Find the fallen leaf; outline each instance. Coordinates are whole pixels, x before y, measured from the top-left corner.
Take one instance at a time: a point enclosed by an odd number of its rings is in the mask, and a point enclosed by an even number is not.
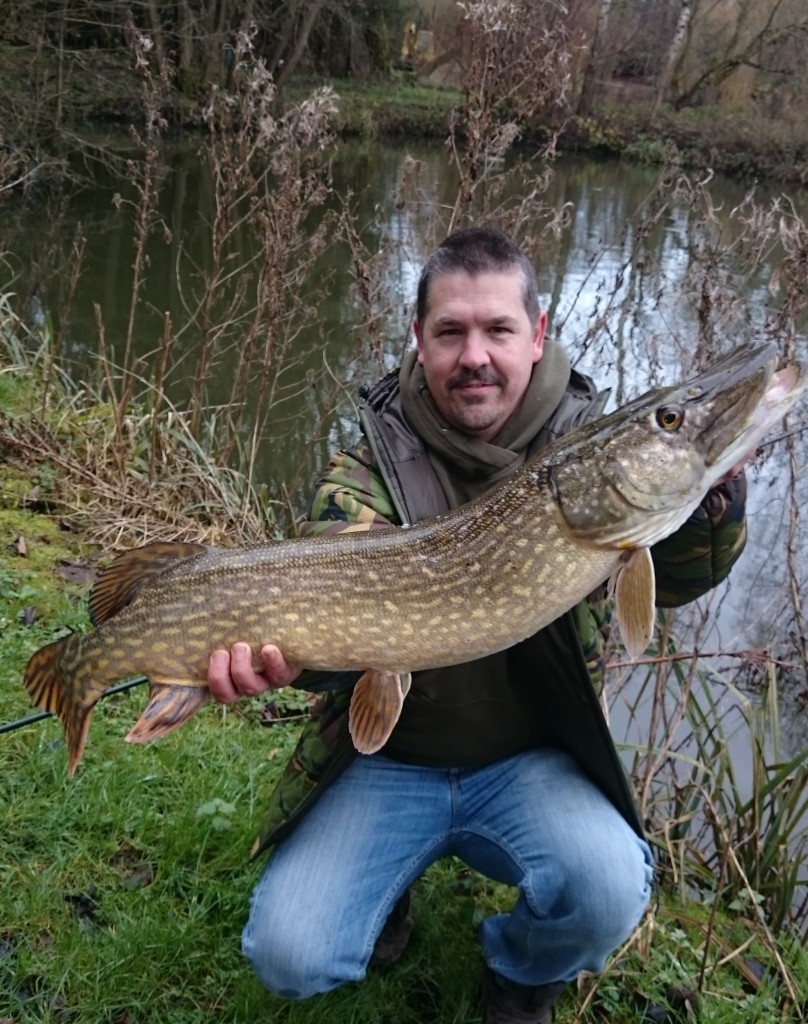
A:
[[[57,567],[57,571],[60,576],[68,582],[80,585],[90,584],[94,582],[96,577],[96,573],[95,568],[88,563],[84,562],[73,562],[66,560],[61,560]]]
[[[18,535],[14,540],[10,546],[12,550],[18,555],[22,557],[27,557],[28,551],[28,546],[26,540],[22,535]]]
[[[22,506],[25,508],[30,508],[39,504],[41,500],[41,492],[39,486],[35,485],[22,499]]]
[[[130,872],[124,879],[123,883],[126,888],[132,890],[145,887],[151,884],[154,879],[154,871],[151,864],[145,863]]]
[[[262,706],[260,712],[260,725],[270,725],[280,720],[281,714],[277,704],[272,701],[266,701]]]
[[[0,962],[10,958],[15,955],[16,947],[16,940],[10,935],[0,934]]]
[[[100,919],[98,913],[99,906],[96,899],[97,891],[94,886],[90,886],[86,892],[67,894],[64,899],[72,905],[75,916],[80,920],[90,922],[94,924],[100,924]]]
[[[32,947],[36,952],[40,952],[50,947],[54,941],[53,935],[50,932],[44,931],[37,935]]]
[[[40,488],[37,484],[21,500],[21,506],[27,510],[36,513],[49,513],[53,511],[53,503],[43,496]]]

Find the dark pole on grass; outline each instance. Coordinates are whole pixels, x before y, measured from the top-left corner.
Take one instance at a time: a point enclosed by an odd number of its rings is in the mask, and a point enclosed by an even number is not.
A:
[[[42,711],[20,719],[6,723],[0,724],[0,734],[11,732],[47,718],[53,717],[53,713],[48,711]],[[127,691],[146,682],[148,678],[141,676],[110,688],[101,695],[101,699],[123,692]]]

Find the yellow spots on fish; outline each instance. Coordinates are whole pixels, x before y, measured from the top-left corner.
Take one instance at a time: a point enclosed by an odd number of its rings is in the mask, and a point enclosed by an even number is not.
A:
[[[516,539],[515,543],[518,548],[524,548],[528,546],[531,540],[525,537],[521,537]]]
[[[373,635],[381,635],[389,632],[390,624],[386,621],[382,623],[367,623],[363,625],[363,632]]]
[[[209,634],[210,631],[207,623],[190,623],[186,628],[185,632],[187,637],[194,638],[206,638]]]

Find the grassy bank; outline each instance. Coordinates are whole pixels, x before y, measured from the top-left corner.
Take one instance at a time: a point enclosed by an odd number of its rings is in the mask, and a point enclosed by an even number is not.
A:
[[[663,164],[676,157],[681,166],[724,173],[747,181],[766,180],[808,185],[808,126],[780,123],[749,108],[690,107],[679,111],[668,108],[654,115],[653,97],[634,86],[615,86],[603,92],[590,115],[568,114],[561,123],[558,146],[560,152],[576,152],[655,165]],[[445,138],[453,106],[464,103],[460,92],[426,84],[389,83],[381,86],[336,80],[332,84],[341,99],[338,124],[342,134]],[[525,146],[543,146],[560,125],[527,122],[523,124],[520,140]],[[299,83],[294,92],[313,83]]]

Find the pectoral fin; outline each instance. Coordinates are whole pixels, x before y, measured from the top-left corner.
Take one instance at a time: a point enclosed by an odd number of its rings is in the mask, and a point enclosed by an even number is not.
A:
[[[407,672],[400,673],[369,670],[364,673],[355,686],[350,706],[349,719],[349,729],[356,749],[363,754],[374,754],[386,743],[399,718],[405,697],[411,686],[411,674]]]
[[[148,704],[135,724],[124,739],[131,743],[146,743],[165,735],[183,724],[192,717],[207,699],[209,692],[206,687],[152,682],[150,688],[150,698]]]
[[[610,589],[614,596],[616,617],[623,644],[631,657],[640,657],[649,645],[653,635],[655,620],[655,580],[653,562],[648,548],[639,548],[631,553],[618,569],[610,582]]]

